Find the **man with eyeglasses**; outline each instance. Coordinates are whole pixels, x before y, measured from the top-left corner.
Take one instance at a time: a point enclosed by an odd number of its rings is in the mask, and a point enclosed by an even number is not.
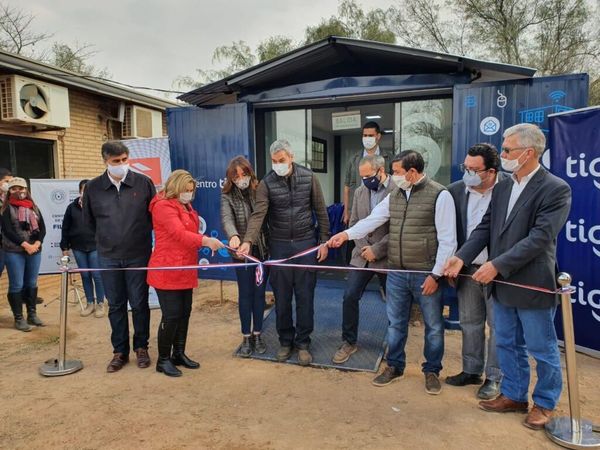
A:
[[[456,278],[464,266],[469,266],[486,246],[489,252],[489,260],[473,273],[473,280],[485,284],[497,281],[541,287],[552,291],[556,289],[556,243],[558,235],[567,220],[571,203],[571,189],[566,182],[545,170],[539,162],[545,148],[545,136],[537,126],[530,124],[519,124],[505,130],[501,156],[503,169],[513,173],[510,178],[499,183],[493,190],[490,205],[480,224],[461,248],[444,266],[444,275]],[[479,401],[479,407],[486,411],[502,413],[510,412],[529,413],[523,423],[527,427],[538,430],[543,428],[550,420],[560,397],[562,386],[562,373],[554,320],[558,299],[557,295],[503,283],[492,283],[490,288],[493,301],[497,356],[503,377],[499,395],[496,399]],[[529,411],[528,394],[530,375],[529,354],[536,360],[537,381],[532,395],[533,407]]]
[[[370,280],[377,274],[381,286],[385,293],[386,273],[371,271],[349,271],[343,298],[342,317],[342,344],[333,356],[332,361],[336,364],[341,364],[347,361],[358,349],[357,344],[359,320],[359,302]],[[358,168],[362,183],[355,191],[349,225],[351,227],[359,221],[367,217],[372,211],[395,187],[386,171],[384,157],[377,155],[368,155],[361,159]],[[389,223],[385,223],[362,238],[356,239],[350,263],[353,267],[376,269],[381,268],[387,268],[387,256]]]
[[[485,286],[466,276],[456,280],[460,326],[462,331],[462,370],[459,374],[446,377],[446,383],[454,386],[481,385],[477,392],[477,397],[484,400],[495,398],[498,394],[501,375],[496,356],[492,301],[489,297]],[[492,144],[480,143],[468,149],[464,162],[460,167],[464,174],[462,179],[447,187],[454,200],[456,211],[456,221],[458,249],[462,246],[482,219],[489,206],[493,190],[497,183],[506,177],[504,173],[499,173],[500,159],[497,149]],[[468,267],[463,268],[462,274],[472,276],[488,259],[488,252],[486,247],[476,257]],[[487,362],[485,357],[486,351],[486,319],[489,327],[489,337],[487,341]],[[485,372],[485,381],[482,385],[481,375]]]

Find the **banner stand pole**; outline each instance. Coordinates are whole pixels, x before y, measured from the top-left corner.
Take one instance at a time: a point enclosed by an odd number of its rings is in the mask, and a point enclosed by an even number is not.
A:
[[[575,289],[570,284],[573,278],[567,273],[563,272],[558,275],[558,282],[561,286],[561,306],[564,337],[564,343],[570,416],[553,418],[545,427],[546,433],[550,440],[563,447],[574,449],[593,449],[600,448],[600,436],[594,434],[593,424],[587,420],[581,419],[579,397],[579,391],[577,375],[575,345],[571,296]]]
[[[60,259],[62,272],[61,277],[60,317],[59,346],[59,352],[58,359],[52,359],[45,362],[39,369],[41,375],[49,377],[59,376],[71,374],[84,368],[82,362],[78,360],[66,360],[66,340],[68,301],[68,290],[69,274],[68,272],[70,259],[68,256],[64,256]]]

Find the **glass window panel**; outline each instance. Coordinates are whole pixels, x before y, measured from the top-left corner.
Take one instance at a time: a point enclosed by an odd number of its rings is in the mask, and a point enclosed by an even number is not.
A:
[[[399,142],[396,138],[397,152],[410,149],[418,151],[423,155],[425,162],[425,172],[436,181],[444,185],[450,184],[451,177],[451,144],[452,122],[452,99],[434,99],[419,101],[408,101],[400,103],[400,118],[396,117],[396,124],[401,131]]]

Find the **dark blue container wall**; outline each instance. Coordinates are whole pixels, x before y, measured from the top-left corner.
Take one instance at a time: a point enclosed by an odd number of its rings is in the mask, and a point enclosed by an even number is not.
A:
[[[452,181],[462,178],[457,166],[464,161],[467,149],[475,143],[484,142],[493,143],[500,151],[503,131],[515,124],[523,122],[533,123],[541,127],[547,135],[549,127],[547,118],[549,114],[585,107],[588,101],[588,76],[583,74],[557,76],[464,85],[455,85],[454,90],[453,112]]]
[[[186,169],[198,180],[199,184],[193,205],[206,226],[204,233],[227,243],[227,238],[222,231],[220,217],[220,195],[228,163],[234,156],[242,155],[250,159],[250,120],[247,105],[244,103],[208,108],[186,107],[167,109],[167,123],[169,138],[172,170]],[[199,271],[200,278],[235,280],[234,269],[211,269]],[[205,248],[200,251],[200,258],[212,263],[231,262],[228,251],[221,251],[212,256],[209,249]]]

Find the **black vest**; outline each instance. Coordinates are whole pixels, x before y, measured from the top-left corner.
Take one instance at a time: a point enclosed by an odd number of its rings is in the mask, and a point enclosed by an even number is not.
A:
[[[269,205],[268,220],[270,239],[275,240],[303,240],[315,237],[315,227],[313,218],[311,197],[313,172],[302,166],[292,163],[292,174],[287,177],[280,177],[273,171],[269,172],[263,180],[269,192]]]

